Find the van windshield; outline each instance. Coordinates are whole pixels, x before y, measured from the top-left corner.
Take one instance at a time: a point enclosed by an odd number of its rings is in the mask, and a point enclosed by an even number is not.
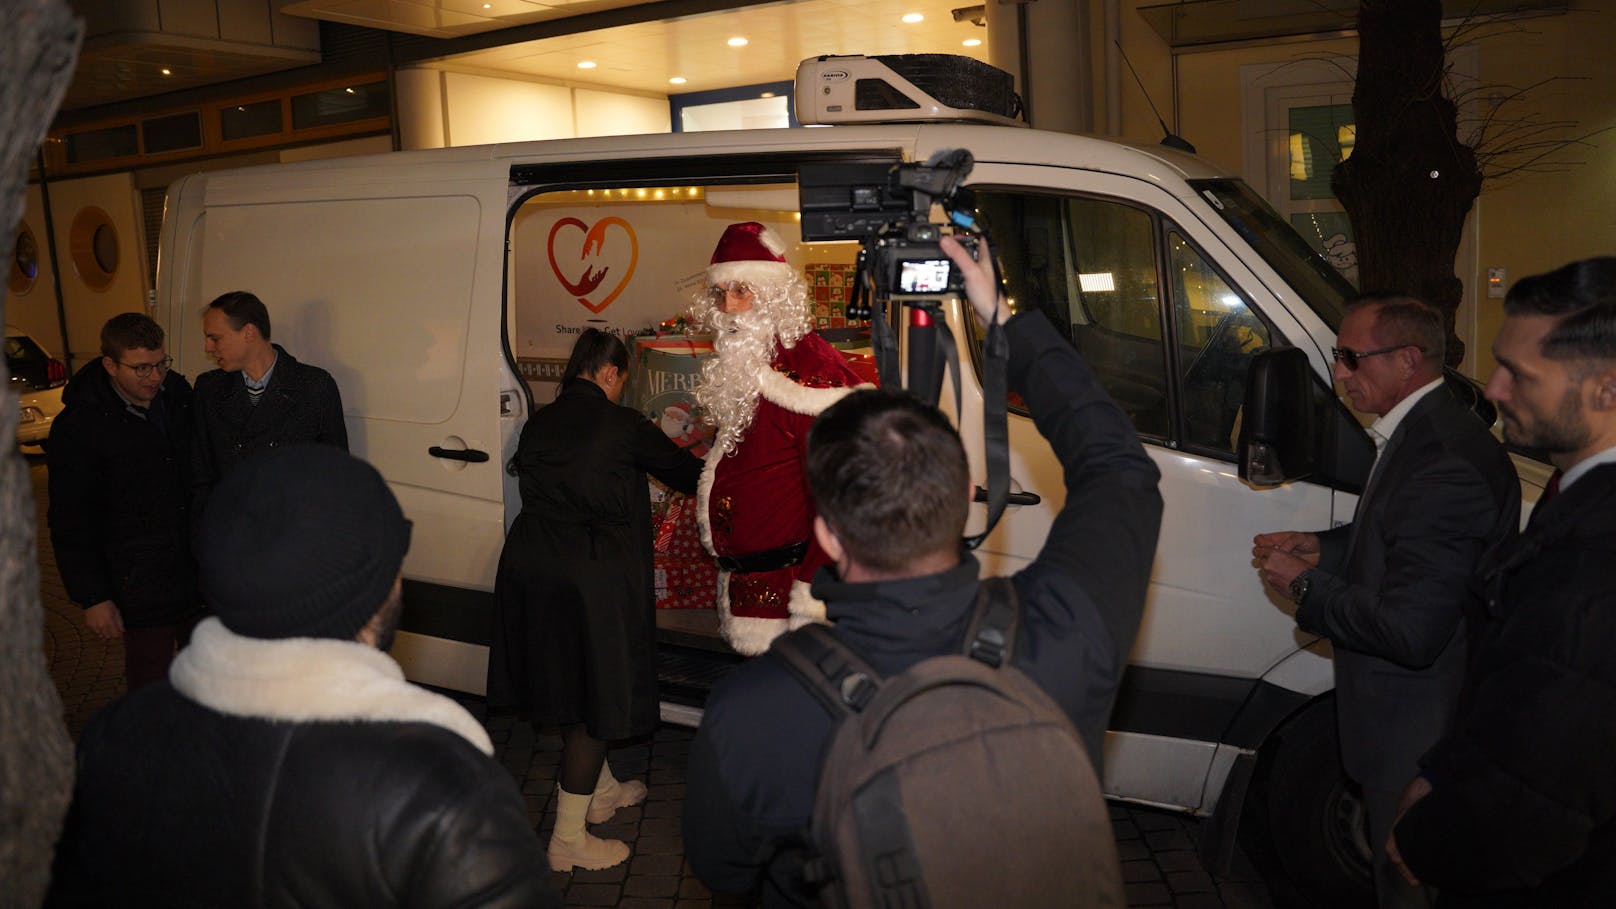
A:
[[[1304,300],[1334,332],[1339,330],[1346,303],[1357,291],[1320,255],[1264,200],[1241,181],[1229,179],[1191,180],[1193,186],[1212,206]]]

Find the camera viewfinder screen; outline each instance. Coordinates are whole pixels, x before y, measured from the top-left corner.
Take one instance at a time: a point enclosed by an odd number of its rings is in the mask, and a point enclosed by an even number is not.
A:
[[[945,292],[948,287],[951,263],[948,259],[931,259],[929,260],[905,260],[900,263],[898,292],[920,294]]]

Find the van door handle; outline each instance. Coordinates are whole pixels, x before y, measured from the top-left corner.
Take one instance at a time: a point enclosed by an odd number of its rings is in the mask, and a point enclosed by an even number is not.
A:
[[[1019,506],[1036,505],[1041,504],[1041,497],[1034,492],[1023,491],[1007,493],[1007,505],[1015,505]],[[974,501],[980,503],[986,503],[988,499],[988,491],[983,487],[979,485],[975,487]]]
[[[489,461],[489,454],[483,451],[472,449],[446,449],[439,446],[431,446],[428,450],[429,454],[434,457],[473,463],[482,463]]]

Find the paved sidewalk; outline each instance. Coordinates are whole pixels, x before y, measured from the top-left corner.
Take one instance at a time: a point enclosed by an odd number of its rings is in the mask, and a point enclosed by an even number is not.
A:
[[[665,725],[648,741],[611,752],[612,770],[621,778],[646,779],[650,789],[645,804],[621,810],[610,822],[591,829],[598,835],[628,841],[635,851],[628,863],[608,870],[554,875],[568,906],[631,909],[690,909],[745,905],[743,900],[709,892],[684,862],[680,828],[684,796],[684,772],[693,730]],[[1260,874],[1241,858],[1231,878],[1215,879],[1203,869],[1195,849],[1199,823],[1182,815],[1113,803],[1110,808],[1130,907],[1266,909],[1273,906]],[[69,729],[75,740],[94,711],[124,692],[122,647],[96,638],[83,624],[81,609],[69,602],[57,571],[45,524],[46,468],[42,458],[30,458],[38,521],[46,654],[63,701]],[[484,721],[496,746],[496,758],[511,772],[524,797],[529,817],[546,840],[554,823],[556,776],[561,746],[559,736],[536,734],[529,726],[505,717]],[[466,705],[481,717],[481,701],[468,697]]]

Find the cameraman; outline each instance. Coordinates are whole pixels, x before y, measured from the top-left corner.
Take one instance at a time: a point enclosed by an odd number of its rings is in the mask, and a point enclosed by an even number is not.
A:
[[[981,243],[980,264],[951,239],[942,240],[943,250],[963,272],[967,296],[980,322],[1003,321],[1010,345],[1010,386],[1026,399],[1035,423],[1062,462],[1068,495],[1037,560],[1014,576],[1022,617],[1013,661],[1061,705],[1083,736],[1097,770],[1109,713],[1139,625],[1160,522],[1159,471],[1141,448],[1135,429],[1068,343],[1035,311],[1009,316],[997,296],[988,244]],[[815,577],[813,594],[824,601],[836,636],[889,677],[930,656],[960,652],[978,586],[978,562],[960,549],[972,488],[962,441],[942,413],[901,391],[855,391],[823,413],[814,424],[808,442],[807,477],[817,504],[816,536],[834,562]],[[683,826],[687,860],[708,887],[724,892],[751,893],[763,884],[772,842],[808,828],[823,752],[836,724],[830,714],[775,657],[766,655],[738,667],[711,695],[689,758]],[[771,881],[763,896],[764,905],[805,905],[814,899],[786,882]]]

